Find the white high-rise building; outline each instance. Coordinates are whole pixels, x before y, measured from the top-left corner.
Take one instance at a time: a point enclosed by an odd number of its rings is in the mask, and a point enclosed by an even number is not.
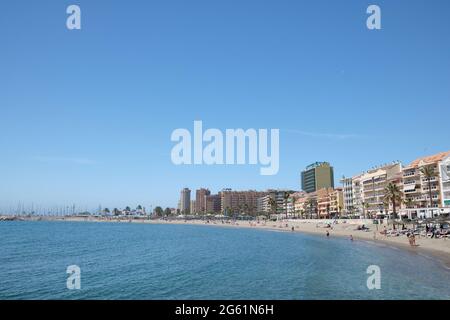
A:
[[[353,187],[352,178],[343,177],[341,180],[343,196],[343,201],[344,207],[343,209],[345,214],[348,215],[353,213]]]
[[[180,195],[180,212],[183,214],[188,214],[190,213],[191,203],[191,191],[189,188],[185,188],[181,190]]]
[[[343,177],[341,180],[343,190],[344,214],[351,216],[360,216],[363,214],[362,207],[361,190],[362,192],[361,183],[361,174],[351,177]]]

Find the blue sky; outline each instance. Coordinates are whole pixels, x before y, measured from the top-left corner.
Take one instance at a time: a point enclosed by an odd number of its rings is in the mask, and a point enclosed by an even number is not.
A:
[[[336,181],[343,175],[353,175],[377,165],[396,160],[406,163],[418,157],[450,149],[450,89],[450,2],[446,0],[422,1],[289,1],[285,0],[197,1],[26,1],[3,1],[0,12],[0,122],[0,208],[8,208],[21,203],[48,206],[74,204],[84,208],[150,205],[176,206],[181,187],[208,187],[214,192],[228,186],[234,189],[300,188],[300,170],[314,161],[330,161],[335,168]],[[280,171],[274,176],[259,176],[259,166],[174,166],[170,160],[171,132],[177,128],[193,129],[193,120],[202,120],[204,128],[280,128]],[[372,32],[366,28],[366,7],[377,3],[382,9],[382,30]],[[71,4],[80,5],[82,13],[82,30],[69,31],[66,27],[66,7]]]

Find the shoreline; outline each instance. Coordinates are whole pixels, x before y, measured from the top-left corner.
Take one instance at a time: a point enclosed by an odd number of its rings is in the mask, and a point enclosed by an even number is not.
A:
[[[326,231],[329,231],[330,237],[349,238],[352,236],[354,240],[367,242],[373,245],[379,246],[381,245],[394,247],[412,253],[437,260],[445,269],[450,270],[450,239],[432,239],[420,237],[416,238],[417,247],[411,247],[408,243],[406,236],[387,237],[380,235],[378,231],[374,230],[375,225],[369,225],[371,232],[355,230],[359,223],[340,223],[331,225],[334,228],[326,228],[318,224],[325,224],[330,221],[323,220],[322,222],[303,220],[287,220],[275,222],[261,223],[242,221],[223,223],[219,220],[212,220],[208,222],[204,220],[169,220],[159,219],[155,220],[141,219],[107,219],[88,217],[14,217],[17,219],[0,219],[0,223],[7,221],[65,222],[87,222],[126,223],[188,225],[207,226],[231,228],[242,228],[288,232],[294,232],[318,236],[326,236]]]

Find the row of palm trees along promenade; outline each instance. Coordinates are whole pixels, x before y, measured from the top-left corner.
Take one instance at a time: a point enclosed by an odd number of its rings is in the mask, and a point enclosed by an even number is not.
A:
[[[351,177],[342,177],[340,187],[334,187],[333,167],[328,162],[319,162],[307,167],[302,173],[302,191],[287,190],[245,191],[237,191],[225,189],[213,195],[206,187],[195,191],[195,199],[191,199],[191,190],[187,188],[181,190],[178,208],[170,210],[170,215],[185,218],[200,217],[246,219],[385,219],[406,220],[448,218],[450,211],[450,151],[416,159],[406,166],[398,161],[376,167]]]

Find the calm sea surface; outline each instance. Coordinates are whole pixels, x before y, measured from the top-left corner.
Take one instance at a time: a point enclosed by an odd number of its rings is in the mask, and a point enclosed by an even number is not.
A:
[[[31,222],[0,222],[0,299],[428,299],[450,299],[450,272],[438,262],[425,256],[371,243],[293,233],[261,230],[180,225],[159,225],[123,223]],[[70,265],[78,265],[81,269],[81,290],[68,290],[66,286],[66,268]],[[368,290],[366,283],[368,275],[365,271],[369,265],[378,265],[381,270],[381,290]]]

